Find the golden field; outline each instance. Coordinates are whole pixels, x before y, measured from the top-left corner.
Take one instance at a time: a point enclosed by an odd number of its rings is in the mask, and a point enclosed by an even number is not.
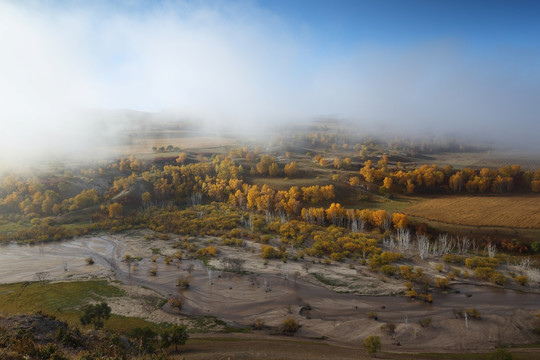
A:
[[[402,211],[409,215],[447,223],[463,225],[476,226],[512,227],[521,228],[531,228],[540,229],[540,195],[529,195],[527,196],[460,196],[444,197],[427,200],[414,205]]]

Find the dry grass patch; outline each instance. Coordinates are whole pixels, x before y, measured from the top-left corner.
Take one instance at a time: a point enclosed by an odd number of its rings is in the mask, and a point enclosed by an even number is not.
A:
[[[491,196],[487,197],[471,196],[456,196],[433,199],[424,201],[408,208],[403,211],[406,215],[421,217],[431,220],[454,224],[474,226],[496,226],[540,229],[540,196],[536,195],[531,195],[527,196]]]

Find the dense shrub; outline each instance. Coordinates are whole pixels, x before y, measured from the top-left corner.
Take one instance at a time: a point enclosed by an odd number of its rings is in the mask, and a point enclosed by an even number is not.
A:
[[[490,277],[490,281],[499,285],[503,285],[506,284],[508,279],[507,279],[505,275],[499,272],[495,271],[494,270]]]
[[[179,296],[176,296],[171,298],[167,301],[170,306],[179,310],[181,310],[182,307],[184,303],[184,299],[183,298]]]
[[[519,275],[514,278],[515,282],[519,284],[520,285],[524,286],[528,285],[529,279],[527,276],[523,275]]]
[[[278,256],[278,252],[274,247],[266,245],[264,245],[262,246],[262,250],[261,257],[264,259],[272,259],[277,257]]]
[[[492,275],[494,271],[491,267],[477,267],[474,271],[475,276],[482,280],[488,281]]]
[[[217,251],[215,246],[208,246],[204,248],[202,248],[196,251],[195,256],[198,257],[212,256],[213,258],[216,254],[216,250]]]
[[[435,283],[438,288],[444,289],[448,287],[449,283],[449,279],[445,277],[436,276],[435,279]]]
[[[477,277],[482,280],[489,281],[500,285],[504,285],[507,281],[507,278],[501,273],[496,271],[489,267],[477,267],[474,272]]]
[[[421,327],[425,328],[429,326],[432,322],[432,318],[427,318],[420,320],[420,322],[419,323]]]
[[[471,309],[466,309],[465,312],[469,317],[476,319],[480,319],[480,314],[477,309],[473,308],[469,308]]]
[[[382,267],[381,265],[381,270],[385,275],[390,276],[394,275],[398,272],[398,268],[396,266],[390,265],[383,265]]]
[[[466,259],[465,262],[465,266],[471,269],[474,269],[478,267],[484,267],[495,268],[499,265],[499,261],[497,259],[493,258],[486,257],[482,257],[474,256],[476,257]]]
[[[369,259],[369,261],[370,267],[372,271],[376,271],[384,265],[387,265],[396,261],[402,258],[403,256],[402,254],[390,252],[384,252],[380,254],[373,254]]]
[[[283,322],[280,328],[281,332],[285,334],[292,335],[298,331],[299,327],[300,326],[298,321],[293,318],[289,317],[283,321]]]
[[[449,254],[447,254],[443,256],[443,261],[448,263],[457,264],[464,264],[466,259],[466,257],[461,255]]]
[[[490,353],[488,359],[491,360],[513,360],[514,358],[512,354],[507,350],[502,348],[499,348]]]

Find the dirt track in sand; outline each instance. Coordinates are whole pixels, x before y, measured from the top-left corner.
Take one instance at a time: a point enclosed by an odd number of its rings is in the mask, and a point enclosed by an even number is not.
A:
[[[346,293],[337,293],[314,282],[313,276],[305,272],[284,278],[284,267],[280,261],[271,262],[264,267],[262,261],[249,251],[223,249],[224,253],[233,251],[246,257],[246,268],[257,275],[244,275],[213,272],[211,286],[207,269],[199,260],[185,260],[167,266],[161,257],[153,264],[151,247],[158,248],[163,254],[174,253],[170,242],[162,241],[147,242],[141,237],[121,237],[105,236],[79,238],[69,241],[32,246],[7,245],[0,249],[0,277],[2,282],[9,282],[34,280],[36,271],[50,271],[50,279],[61,280],[95,277],[114,277],[130,287],[140,289],[130,285],[143,285],[166,297],[181,293],[185,299],[184,312],[193,315],[213,315],[232,324],[249,326],[257,319],[263,319],[266,326],[277,327],[288,316],[296,318],[302,326],[297,336],[308,338],[326,337],[332,342],[356,347],[366,335],[381,334],[384,347],[414,351],[455,351],[492,348],[501,343],[529,343],[537,340],[530,332],[532,315],[540,308],[539,295],[510,290],[453,283],[453,288],[461,293],[434,294],[434,305],[397,296],[362,296]],[[113,303],[113,311],[124,315],[147,317],[154,321],[183,322],[182,318],[159,310],[146,313],[132,297]],[[454,309],[477,308],[482,316],[482,320],[471,320],[466,330],[464,319],[455,316]],[[314,265],[309,273],[326,271],[325,276],[343,273],[342,281],[353,276],[344,269]],[[121,260],[125,252],[143,258],[131,272]],[[380,326],[390,321],[396,325],[395,339],[381,333]],[[180,290],[175,286],[180,275],[191,282],[188,290]],[[420,326],[418,321],[431,318],[431,323],[426,329]],[[377,312],[378,320],[368,319],[366,312]],[[385,292],[397,285],[385,284],[378,280]],[[96,263],[90,267],[85,261],[85,257],[93,257]],[[149,269],[157,269],[157,276],[149,276]],[[289,272],[293,273],[296,269],[292,263]],[[401,346],[392,345],[399,341]],[[218,259],[211,262],[218,265]]]

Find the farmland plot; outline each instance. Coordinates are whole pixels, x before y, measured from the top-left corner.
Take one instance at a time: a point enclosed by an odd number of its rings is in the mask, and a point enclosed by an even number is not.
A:
[[[540,196],[536,195],[528,196],[491,196],[487,197],[471,196],[461,196],[437,198],[424,201],[410,207],[403,211],[408,215],[425,218],[431,220],[454,224],[477,226],[493,226],[540,229]]]

